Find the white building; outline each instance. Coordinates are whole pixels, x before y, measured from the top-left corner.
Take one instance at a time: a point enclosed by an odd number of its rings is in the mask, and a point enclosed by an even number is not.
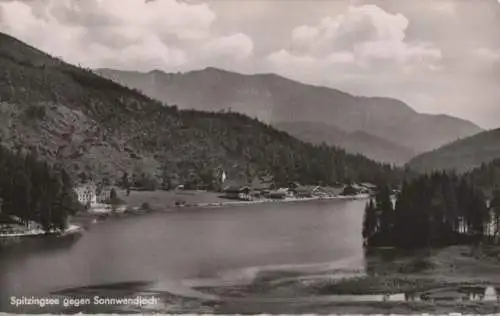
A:
[[[86,205],[91,204],[89,205],[93,205],[97,203],[96,186],[92,183],[87,183],[74,188],[74,190],[77,195],[78,200],[81,204]]]
[[[107,203],[111,197],[111,192],[114,188],[117,193],[118,191],[118,189],[116,187],[112,186],[108,186],[101,189],[96,198],[98,203]]]

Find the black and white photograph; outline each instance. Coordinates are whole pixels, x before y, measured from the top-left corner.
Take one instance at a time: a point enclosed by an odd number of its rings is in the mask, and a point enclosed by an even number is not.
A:
[[[500,0],[0,0],[0,313],[15,314],[304,314],[500,314]]]

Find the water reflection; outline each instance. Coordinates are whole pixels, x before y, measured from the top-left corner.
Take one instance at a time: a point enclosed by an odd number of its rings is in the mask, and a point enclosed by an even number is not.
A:
[[[51,255],[58,252],[63,252],[68,250],[73,247],[82,236],[81,234],[72,234],[74,235],[60,236],[50,236],[26,238],[10,244],[5,244],[0,247],[0,254],[10,257],[14,255],[18,258],[23,257],[29,257],[35,254],[44,255]]]
[[[0,312],[29,312],[23,308],[13,309],[9,304],[9,296],[31,295],[44,296],[57,290],[82,286],[141,280],[157,280],[167,291],[184,294],[188,289],[182,287],[183,280],[201,277],[211,279],[223,275],[228,281],[246,279],[246,273],[253,275],[247,267],[280,266],[284,265],[295,266],[341,261],[347,258],[358,258],[353,262],[346,262],[338,268],[362,267],[362,254],[361,225],[365,201],[324,201],[320,202],[260,205],[208,210],[186,210],[174,213],[161,213],[115,219],[94,225],[77,241],[50,242],[18,247],[0,252]]]

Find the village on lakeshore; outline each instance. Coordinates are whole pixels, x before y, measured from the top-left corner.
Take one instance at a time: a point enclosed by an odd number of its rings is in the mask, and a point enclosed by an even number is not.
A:
[[[292,182],[286,187],[277,187],[272,176],[254,177],[251,181],[235,180],[228,178],[225,172],[221,172],[218,177],[217,183],[211,186],[212,190],[180,184],[169,190],[158,185],[149,186],[138,184],[128,180],[122,180],[129,175],[124,175],[119,185],[110,185],[108,181],[95,181],[88,179],[79,181],[73,188],[74,196],[82,207],[82,211],[78,212],[74,217],[104,218],[112,215],[139,214],[152,211],[150,200],[158,199],[165,200],[165,205],[160,205],[155,209],[167,209],[183,207],[202,207],[269,202],[285,202],[340,198],[367,198],[375,193],[377,186],[371,183],[358,183],[345,184],[339,183],[335,186],[303,185],[297,182]],[[69,218],[65,230],[47,231],[43,229],[42,225],[35,221],[22,222],[19,217],[3,214],[0,201],[0,238],[15,238],[32,236],[81,234],[84,230],[81,225],[74,223]],[[197,195],[204,196],[198,202]],[[191,198],[186,201],[187,196]]]
[[[363,183],[359,184],[353,183],[348,185],[339,183],[334,187],[330,187],[318,185],[303,185],[297,182],[292,182],[286,187],[277,187],[274,180],[271,176],[256,177],[248,183],[241,181],[230,180],[226,179],[225,173],[222,173],[222,191],[225,198],[246,201],[255,201],[267,199],[276,200],[281,200],[307,198],[324,198],[344,196],[346,197],[363,196],[368,196],[374,193],[377,187],[376,185],[369,183]]]

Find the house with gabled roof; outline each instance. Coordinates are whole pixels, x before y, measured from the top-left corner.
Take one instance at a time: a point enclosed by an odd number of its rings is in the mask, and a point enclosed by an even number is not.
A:
[[[312,197],[317,194],[320,190],[320,186],[316,185],[301,185],[291,189],[291,190],[296,197]]]
[[[267,195],[267,197],[271,199],[283,199],[287,197],[287,190],[281,189],[277,190],[270,191]]]
[[[271,190],[275,187],[274,182],[274,178],[271,176],[264,176],[260,177],[254,177],[251,182],[250,185],[251,189],[255,191],[263,192]]]
[[[224,195],[226,198],[242,200],[250,200],[251,198],[251,190],[250,186],[244,184],[244,182],[240,181],[226,181],[225,185],[223,189]]]

